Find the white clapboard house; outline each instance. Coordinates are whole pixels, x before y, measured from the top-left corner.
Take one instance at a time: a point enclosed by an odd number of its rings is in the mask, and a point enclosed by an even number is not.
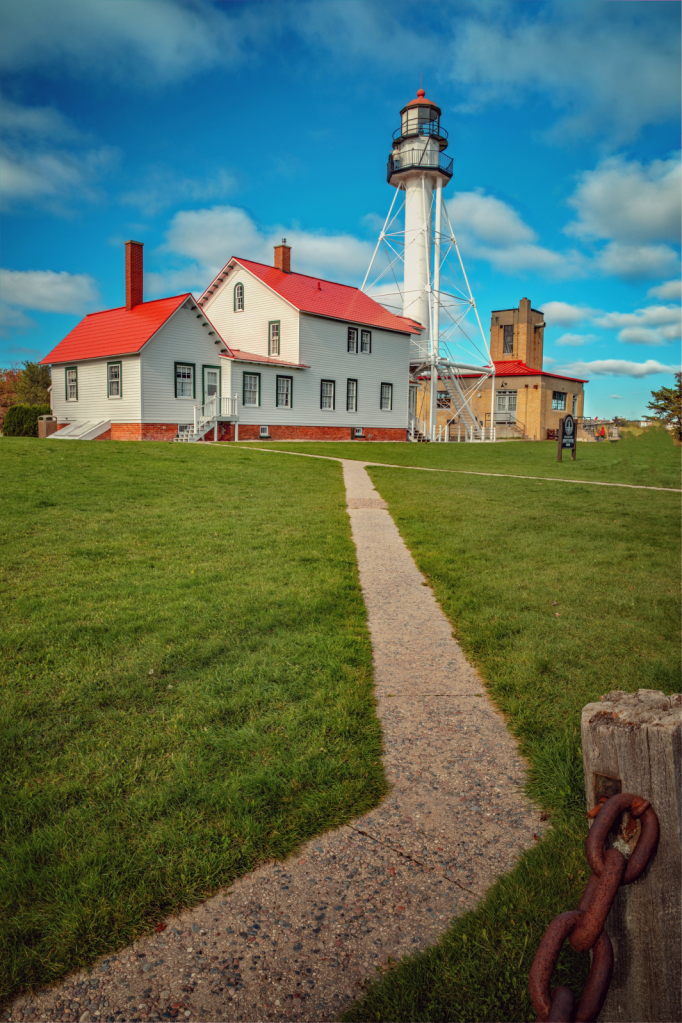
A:
[[[144,303],[142,291],[142,243],[126,242],[126,306],[88,315],[43,360],[52,370],[52,411],[59,427],[52,439],[186,440],[311,439],[407,440],[410,335],[421,329],[413,321],[394,315],[356,288],[290,272],[290,249],[284,242],[275,248],[275,266],[232,257],[198,301],[186,294]]]

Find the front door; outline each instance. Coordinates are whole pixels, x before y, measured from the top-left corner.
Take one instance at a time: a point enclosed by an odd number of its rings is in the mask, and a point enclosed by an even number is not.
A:
[[[496,393],[495,422],[499,424],[512,424],[516,422],[517,400],[517,391],[498,390]]]
[[[207,367],[205,366],[203,370],[203,402],[204,404],[219,394],[219,376],[220,370],[216,367]]]

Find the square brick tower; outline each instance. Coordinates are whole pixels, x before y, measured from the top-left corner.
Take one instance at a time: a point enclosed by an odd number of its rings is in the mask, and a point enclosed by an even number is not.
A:
[[[543,358],[544,314],[532,308],[529,298],[522,298],[518,308],[493,311],[491,316],[490,345],[492,359],[496,363],[511,360],[520,361],[530,368],[542,370]]]

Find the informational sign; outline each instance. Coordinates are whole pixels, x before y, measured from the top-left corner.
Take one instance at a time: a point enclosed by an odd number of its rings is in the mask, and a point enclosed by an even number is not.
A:
[[[572,460],[576,459],[577,450],[575,421],[572,415],[568,415],[559,421],[558,440],[558,447],[557,460],[561,462],[563,450],[570,450]]]

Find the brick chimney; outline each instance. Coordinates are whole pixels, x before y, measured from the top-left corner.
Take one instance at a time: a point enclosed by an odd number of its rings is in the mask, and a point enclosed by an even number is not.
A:
[[[126,310],[130,310],[135,306],[143,303],[143,243],[130,240],[125,243]]]
[[[291,273],[290,262],[291,247],[286,244],[286,240],[284,237],[281,244],[274,246],[274,267],[286,273]]]

